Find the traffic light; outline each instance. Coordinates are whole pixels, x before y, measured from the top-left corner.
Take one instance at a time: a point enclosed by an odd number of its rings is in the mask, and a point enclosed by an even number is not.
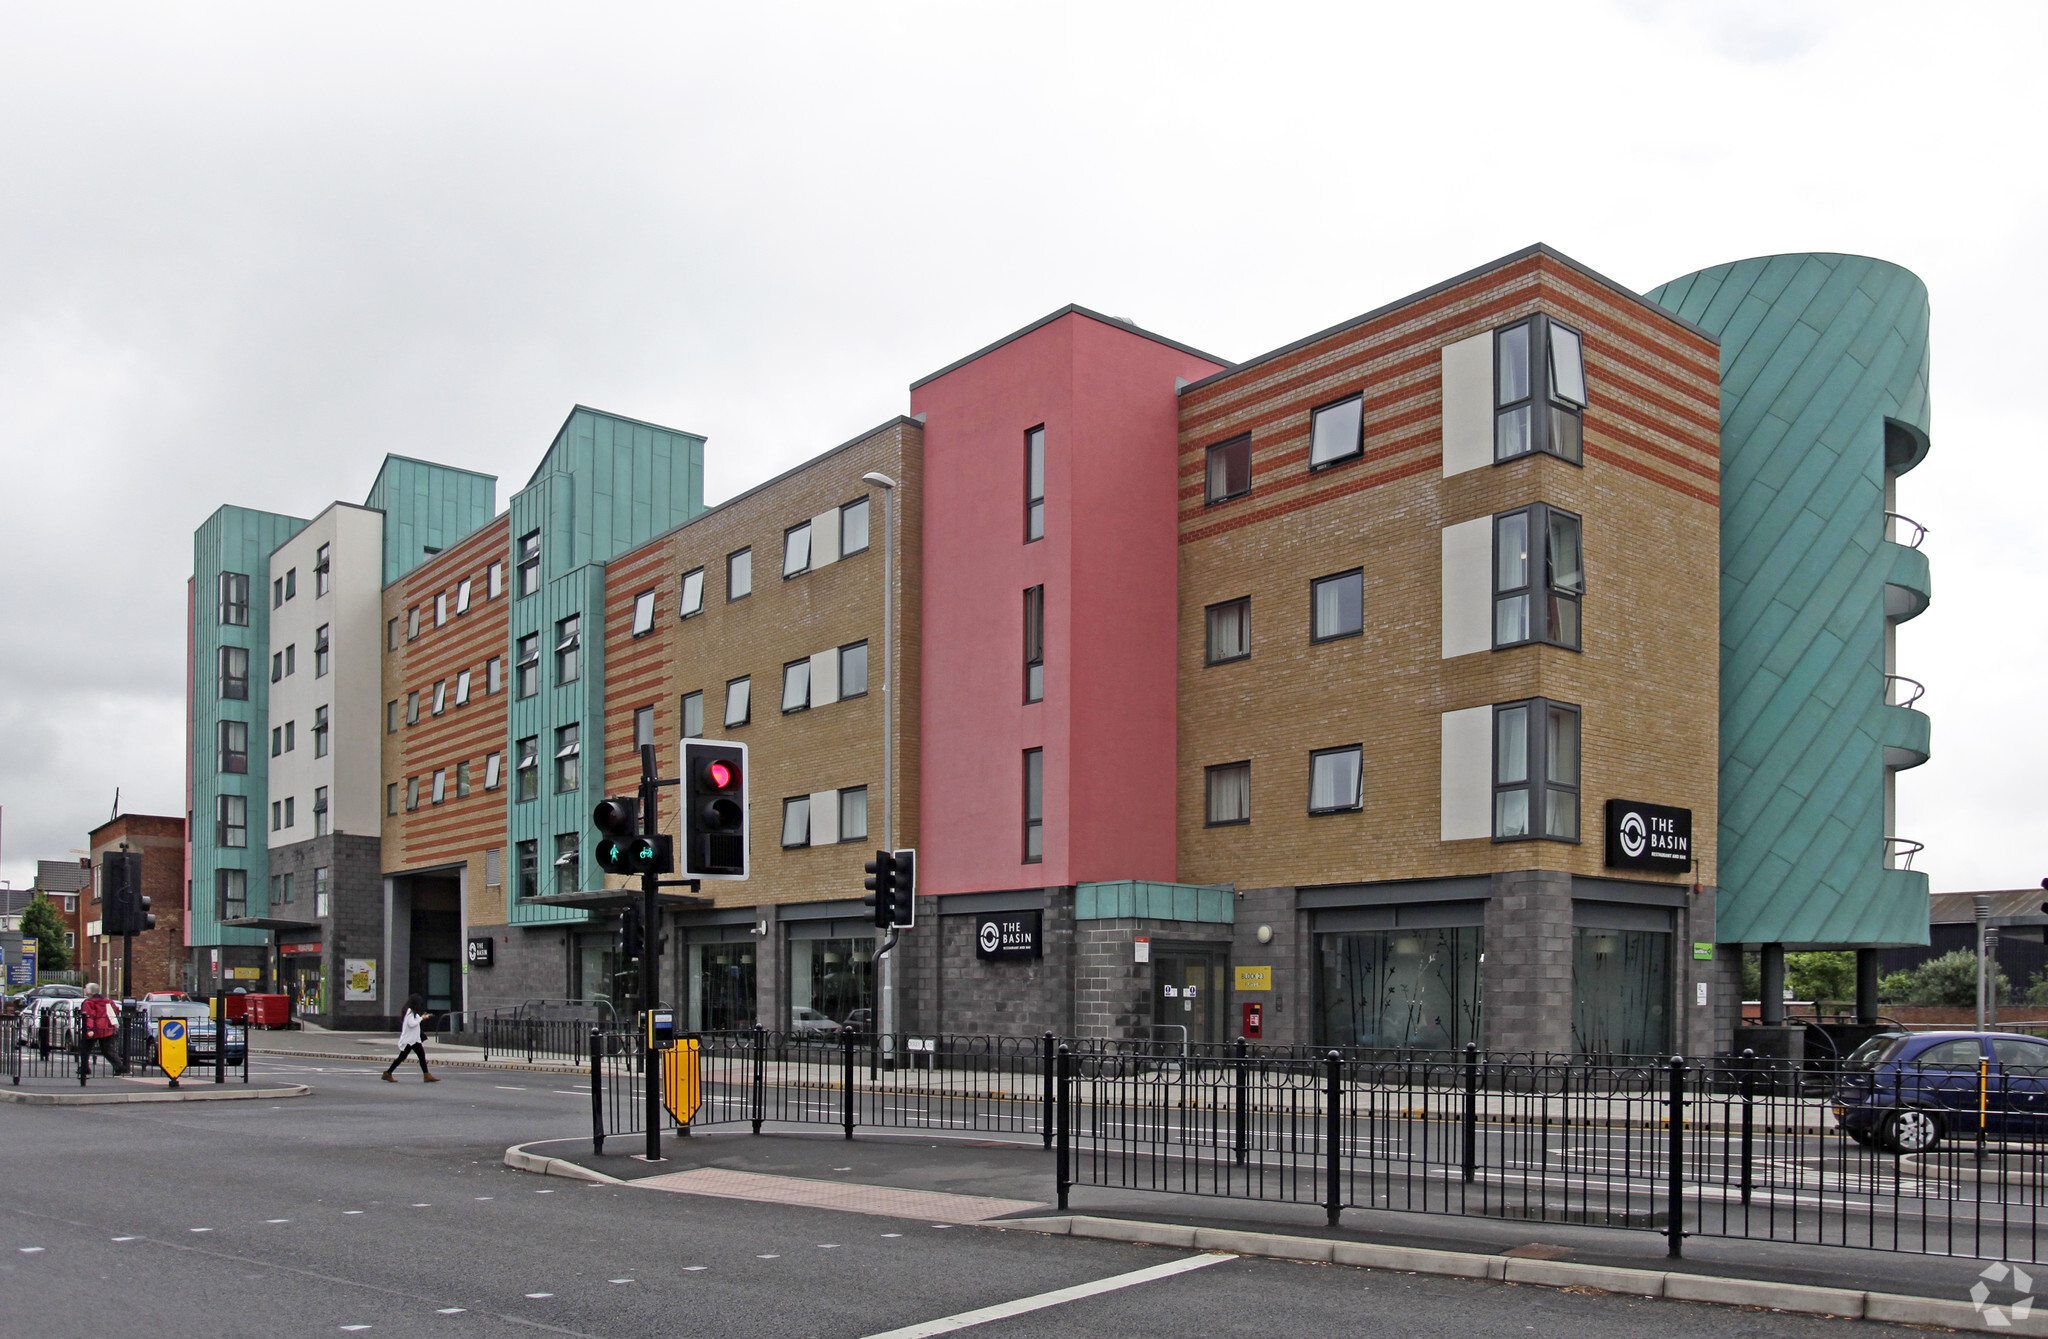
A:
[[[601,802],[593,812],[593,821],[601,834],[594,854],[601,870],[614,874],[668,873],[674,869],[672,841],[667,835],[641,833],[639,801],[630,797],[614,797]]]
[[[638,961],[644,954],[644,936],[639,908],[630,905],[622,910],[620,929],[621,943],[621,962]]]
[[[873,893],[863,901],[874,909],[874,924],[881,929],[913,927],[915,911],[915,850],[907,848],[895,851],[876,850],[875,859],[863,866],[869,877],[863,883]]]
[[[115,851],[105,854],[103,868],[104,886],[102,890],[102,933],[109,937],[130,936],[143,933],[155,927],[155,917],[150,911],[151,899],[141,894],[141,855],[137,852]]]
[[[747,797],[747,752],[745,744],[685,740],[683,747],[683,847],[682,872],[686,877],[741,880],[748,878],[749,836],[749,807]]]

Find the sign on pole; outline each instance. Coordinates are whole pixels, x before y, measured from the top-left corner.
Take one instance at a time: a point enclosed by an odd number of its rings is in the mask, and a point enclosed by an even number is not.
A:
[[[701,1104],[699,1040],[693,1037],[677,1040],[673,1046],[661,1051],[663,1104],[679,1124],[688,1125],[693,1119]]]
[[[157,1055],[159,1067],[174,1085],[186,1069],[188,1061],[187,1021],[182,1018],[162,1018],[158,1024]]]

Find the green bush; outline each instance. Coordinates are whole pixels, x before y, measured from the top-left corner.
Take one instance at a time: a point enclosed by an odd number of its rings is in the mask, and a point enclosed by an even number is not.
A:
[[[34,938],[38,944],[38,972],[67,970],[71,964],[64,940],[64,929],[55,909],[46,896],[38,893],[25,910],[19,927],[25,938]]]
[[[1936,1007],[1969,1008],[1976,1004],[1976,955],[1969,949],[1958,949],[1926,961],[1912,969],[1888,974],[1880,980],[1880,998],[1884,1003],[1912,1007]],[[1992,976],[1996,1002],[2002,1004],[2012,999],[2013,983],[1994,965]]]
[[[1855,955],[1853,951],[1787,953],[1785,957],[1786,980],[1794,999],[1824,1002],[1849,1002],[1855,1000],[1856,978]]]

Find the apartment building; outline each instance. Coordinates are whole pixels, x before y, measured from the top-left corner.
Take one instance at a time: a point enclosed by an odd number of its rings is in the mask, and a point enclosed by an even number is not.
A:
[[[98,983],[110,996],[138,997],[150,991],[187,991],[192,971],[184,945],[183,918],[185,823],[177,816],[119,814],[88,835],[91,919],[87,924],[86,948],[81,966],[86,980]],[[141,857],[141,894],[150,899],[150,914],[156,918],[155,928],[135,937],[131,945],[100,933],[105,857],[115,851],[139,853]],[[124,979],[124,965],[133,975]]]

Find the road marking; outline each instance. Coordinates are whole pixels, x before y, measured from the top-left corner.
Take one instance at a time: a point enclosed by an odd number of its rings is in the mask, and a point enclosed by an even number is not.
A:
[[[553,1297],[554,1294],[547,1292],[535,1292],[524,1294],[528,1299],[544,1299]]]
[[[608,1281],[613,1284],[630,1284],[636,1281],[630,1278],[616,1278]]]
[[[839,1244],[835,1243],[830,1244],[819,1244],[818,1249],[839,1249]]]
[[[27,1247],[19,1248],[21,1253],[41,1253],[46,1249],[37,1245],[33,1247]]]
[[[900,1233],[885,1233],[880,1235],[884,1238],[899,1238],[903,1235]]]
[[[409,1206],[415,1208],[420,1208],[433,1207],[431,1204],[425,1203],[416,1203]]]
[[[1003,1319],[1176,1275],[1238,1258],[1235,1254],[1209,1253],[1003,1303],[873,1335],[867,1339],[921,1339]]]
[[[265,1220],[268,1224],[282,1224],[291,1221],[287,1218],[279,1218],[275,1219]]]
[[[188,1229],[189,1232],[196,1233],[205,1233],[213,1231],[213,1229],[204,1227],[196,1227]]]
[[[115,1242],[126,1242],[135,1240],[135,1236],[115,1236],[110,1239]]]
[[[367,1324],[357,1324],[340,1326],[339,1328],[346,1332],[353,1332],[364,1331],[373,1327]]]
[[[362,1214],[366,1211],[355,1210],[357,1211],[343,1211],[345,1216],[353,1216]]]
[[[704,1266],[685,1266],[681,1268],[686,1272],[701,1272],[709,1268]]]
[[[436,1308],[436,1314],[450,1315],[463,1313],[466,1309],[458,1307]]]
[[[777,1254],[761,1254],[756,1257],[764,1260],[771,1259],[782,1258]]]
[[[525,1087],[501,1085],[494,1085],[498,1090],[511,1091],[527,1091]]]
[[[487,1201],[495,1198],[491,1196],[476,1196],[475,1199],[479,1201]]]
[[[554,1189],[550,1188],[548,1189],[540,1189],[535,1191],[536,1194],[541,1194],[554,1193]]]

